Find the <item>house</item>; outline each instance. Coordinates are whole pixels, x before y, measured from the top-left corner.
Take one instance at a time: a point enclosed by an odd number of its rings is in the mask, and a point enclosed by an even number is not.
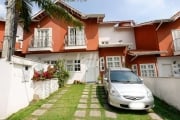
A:
[[[64,60],[66,69],[70,72],[70,79],[67,83],[73,83],[75,79],[84,82],[94,82],[97,80],[99,73],[99,66],[98,43],[99,36],[98,31],[98,27],[99,23],[103,20],[105,14],[84,14],[68,5],[62,1],[57,1],[54,3],[59,5],[69,12],[73,16],[83,22],[82,29],[67,24],[61,20],[57,20],[53,19],[46,14],[43,10],[34,15],[32,19],[33,21],[30,28],[30,32],[24,34],[24,39],[23,43],[22,52],[28,58],[37,61],[39,61],[50,64],[55,64],[58,59]]]
[[[127,21],[111,21],[101,22],[99,25],[99,64],[101,76],[108,67],[125,67],[126,65],[126,59],[127,51],[130,50],[134,50],[136,49],[134,32],[134,28],[133,26],[135,25],[134,21],[130,20],[125,20]]]
[[[17,29],[16,39],[15,48],[15,54],[21,56],[22,56],[21,51],[22,46],[23,34],[23,28],[21,24],[19,22]],[[0,19],[0,56],[1,56],[3,45],[4,38],[5,28],[5,20],[1,18]]]
[[[1,55],[3,45],[4,33],[5,24],[5,20],[1,19],[0,20],[0,57]]]
[[[138,75],[145,77],[165,77],[180,76],[180,56],[179,58],[180,52],[179,53],[180,43],[180,12],[179,12],[172,17],[168,19],[155,20],[135,25],[134,27],[134,31],[136,43],[136,50],[132,50],[128,51],[127,64],[128,62],[127,66],[131,67]]]

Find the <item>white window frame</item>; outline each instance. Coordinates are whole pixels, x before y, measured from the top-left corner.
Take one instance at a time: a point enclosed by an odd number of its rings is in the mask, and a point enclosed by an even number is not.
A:
[[[81,29],[77,27],[70,27],[69,25],[68,30],[68,38],[67,42],[69,46],[80,46],[85,45],[85,40],[84,27],[81,28]]]
[[[156,68],[154,63],[149,63],[145,64],[140,64],[140,72],[142,77],[157,77],[157,75]]]
[[[118,68],[122,67],[121,58],[121,56],[106,56],[106,64],[107,68],[113,67],[114,68]],[[119,63],[119,66],[116,66],[116,63]],[[113,66],[109,66],[109,63],[113,64],[111,65]],[[114,60],[117,58],[118,58],[118,61]],[[112,61],[109,61],[109,59],[112,59]]]
[[[100,57],[99,62],[100,71],[104,71],[105,69],[105,62],[104,57]]]
[[[33,42],[33,47],[51,47],[52,45],[52,28],[35,28],[34,31],[34,42],[33,40],[34,44]],[[45,32],[42,32],[43,31]]]
[[[172,65],[173,71],[173,76],[176,77],[180,77],[180,63],[177,63]]]
[[[131,68],[134,73],[138,75],[138,71],[137,64],[132,64]]]
[[[66,60],[66,69],[71,72],[80,72],[81,70],[81,60],[77,59],[78,60]]]
[[[180,29],[174,29],[176,30],[172,30],[172,34],[174,46],[174,50],[176,51],[180,51]]]

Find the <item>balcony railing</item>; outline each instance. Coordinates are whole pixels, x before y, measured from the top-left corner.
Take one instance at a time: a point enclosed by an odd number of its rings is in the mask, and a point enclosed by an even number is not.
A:
[[[41,36],[43,37],[39,36],[41,37],[33,37],[33,38],[30,44],[29,51],[39,51],[48,50],[52,50],[52,41],[51,36],[45,36],[47,37]]]
[[[176,38],[174,41],[174,54],[176,55],[180,55],[180,38]]]
[[[84,38],[85,39],[80,38],[82,39],[78,39],[78,37],[76,37],[68,38],[66,35],[65,38],[65,49],[85,49],[87,47],[86,43],[86,39]]]

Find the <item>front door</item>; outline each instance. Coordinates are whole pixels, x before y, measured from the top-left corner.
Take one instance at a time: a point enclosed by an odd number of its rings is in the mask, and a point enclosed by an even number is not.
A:
[[[96,68],[94,67],[89,67],[86,71],[86,82],[96,82],[96,78],[97,80],[96,76],[97,72],[96,74]]]

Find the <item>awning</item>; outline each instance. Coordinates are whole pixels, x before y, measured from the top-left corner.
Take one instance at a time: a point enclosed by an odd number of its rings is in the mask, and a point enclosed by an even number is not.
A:
[[[165,54],[167,54],[167,51],[129,51],[128,54],[132,56],[135,56],[130,60],[132,61],[138,57],[139,56],[152,55]]]

